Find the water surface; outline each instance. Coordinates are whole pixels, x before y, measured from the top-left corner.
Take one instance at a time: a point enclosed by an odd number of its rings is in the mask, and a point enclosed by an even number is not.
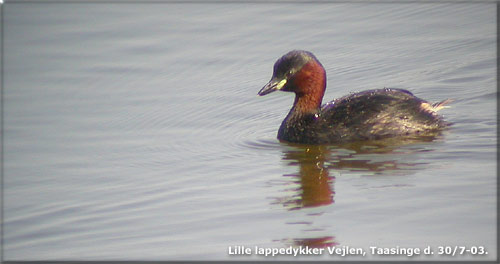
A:
[[[370,246],[391,247],[485,246],[489,255],[415,256],[410,260],[492,260],[496,258],[496,23],[496,4],[399,4],[395,3],[359,4],[330,3],[326,4],[182,4],[8,3],[3,5],[4,55],[4,259],[11,260],[185,260],[294,259],[286,256],[277,258],[227,255],[230,246],[273,248],[346,246],[368,250]],[[257,92],[271,77],[274,60],[293,48],[312,51],[327,69],[328,83],[325,101],[359,90],[389,87],[408,89],[418,96],[433,102],[451,98],[456,101],[441,113],[454,125],[440,136],[428,140],[340,146],[298,146],[277,142],[276,132],[293,101],[292,94],[279,93],[257,98]],[[325,254],[299,258],[330,260],[408,260],[407,256],[337,256]]]

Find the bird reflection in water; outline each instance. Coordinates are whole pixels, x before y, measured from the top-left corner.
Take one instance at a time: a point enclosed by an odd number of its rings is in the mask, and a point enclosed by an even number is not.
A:
[[[413,154],[432,151],[425,143],[435,140],[437,136],[400,139],[389,139],[373,141],[357,142],[341,145],[303,145],[288,143],[282,143],[284,147],[284,152],[282,160],[286,161],[288,166],[299,168],[297,173],[282,175],[293,180],[286,183],[288,193],[292,192],[291,196],[277,198],[275,204],[278,203],[290,210],[328,205],[334,203],[335,192],[333,187],[335,178],[331,173],[350,172],[362,172],[366,175],[387,174],[397,175],[401,174],[406,175],[424,167],[426,163],[416,162]],[[412,145],[412,148],[400,148],[407,145]]]
[[[408,138],[403,140],[395,138],[365,142],[358,142],[341,145],[301,145],[289,143],[283,143],[283,161],[286,161],[288,166],[297,167],[297,173],[282,175],[288,178],[292,177],[292,181],[286,181],[286,187],[285,192],[291,194],[284,197],[275,198],[274,204],[280,204],[289,210],[294,210],[331,205],[335,202],[335,195],[334,186],[335,178],[332,174],[348,176],[349,172],[353,173],[362,171],[362,175],[370,176],[379,174],[390,175],[407,175],[424,168],[426,163],[422,162],[416,162],[418,153],[433,151],[433,144],[427,144],[436,140],[440,135],[435,136]],[[337,245],[333,236],[320,236],[312,238],[305,238],[281,239],[283,243],[299,246],[320,247],[325,247]],[[310,226],[314,224],[310,221],[305,221]],[[311,217],[315,214],[307,214]]]
[[[335,238],[331,236],[323,236],[325,237],[305,238],[283,239],[281,242],[285,244],[300,247],[298,246],[304,247],[315,248],[319,248],[330,247],[338,245],[339,243],[334,240]]]
[[[331,185],[335,177],[330,177],[328,170],[325,166],[326,155],[329,153],[326,146],[297,146],[295,149],[285,152],[283,159],[289,161],[289,166],[298,166],[299,170],[298,174],[293,174],[283,175],[286,177],[294,177],[293,183],[296,183],[296,192],[292,197],[283,199],[282,202],[284,206],[292,210],[307,207],[312,207],[326,205],[333,203],[334,191]]]

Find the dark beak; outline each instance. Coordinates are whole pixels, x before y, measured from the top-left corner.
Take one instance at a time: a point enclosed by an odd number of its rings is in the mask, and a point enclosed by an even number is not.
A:
[[[287,81],[287,79],[283,79],[281,80],[273,78],[258,92],[258,95],[262,96],[278,90],[281,90],[285,85]]]

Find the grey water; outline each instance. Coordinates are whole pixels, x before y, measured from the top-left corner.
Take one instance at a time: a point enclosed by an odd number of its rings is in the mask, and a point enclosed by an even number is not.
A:
[[[171,3],[6,3],[2,5],[3,33],[3,251],[5,260],[272,260],[276,259],[339,260],[494,260],[497,256],[496,97],[496,3]],[[387,87],[407,89],[432,103],[449,98],[455,101],[439,113],[453,125],[436,138],[414,142],[393,142],[387,145],[299,146],[279,142],[276,138],[277,129],[293,103],[293,94],[277,93],[257,98],[257,92],[270,78],[275,60],[293,48],[312,51],[327,70],[328,84],[324,102],[356,91]],[[265,257],[257,254],[229,255],[229,249],[236,246],[268,248],[306,247],[347,247],[364,249],[367,255],[330,255]],[[436,254],[415,256],[370,254],[370,247],[432,248]],[[439,247],[483,247],[486,253],[438,254]]]

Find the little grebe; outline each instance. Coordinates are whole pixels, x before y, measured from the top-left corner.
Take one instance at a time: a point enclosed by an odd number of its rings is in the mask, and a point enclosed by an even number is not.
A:
[[[401,89],[378,89],[365,91],[348,95],[321,106],[322,99],[326,88],[326,74],[322,65],[311,52],[298,50],[294,50],[289,52],[275,62],[272,79],[259,91],[257,95],[265,95],[277,90],[295,92],[295,100],[293,106],[279,128],[278,135],[278,140],[296,143],[315,144],[342,143],[354,141],[373,140],[399,136],[411,136],[433,134],[449,125],[436,113],[451,101],[447,100],[433,104],[414,96],[411,92]]]

